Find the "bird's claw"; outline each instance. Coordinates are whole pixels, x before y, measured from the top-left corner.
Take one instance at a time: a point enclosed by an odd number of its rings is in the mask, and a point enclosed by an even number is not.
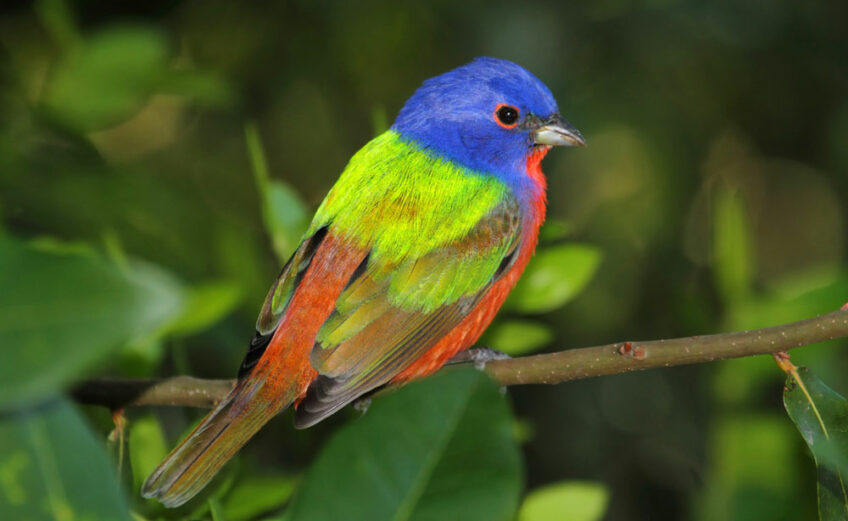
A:
[[[479,370],[484,370],[487,363],[498,360],[504,360],[512,358],[508,354],[486,347],[479,347],[465,350],[458,353],[446,363],[451,364],[472,362],[475,368]]]
[[[358,411],[364,415],[367,411],[370,406],[371,402],[371,397],[360,397],[353,402],[353,408]]]

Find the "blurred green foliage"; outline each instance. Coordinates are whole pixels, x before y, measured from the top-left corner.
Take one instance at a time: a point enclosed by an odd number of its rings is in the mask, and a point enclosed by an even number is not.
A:
[[[566,518],[572,521],[599,521],[605,512],[609,496],[607,488],[602,484],[587,482],[561,482],[540,488],[529,493],[521,506],[518,515],[518,521],[542,521]]]
[[[541,313],[553,311],[572,299],[588,284],[595,272],[601,259],[601,254],[597,248],[581,244],[567,244],[540,248],[532,262],[527,268],[505,304],[505,308],[525,313]]]
[[[49,251],[59,249],[42,243],[40,248],[29,247],[9,237],[0,236],[0,309],[0,343],[4,348],[0,353],[0,406],[23,406],[55,393],[127,340],[148,336],[181,310],[181,288],[165,274],[152,267],[143,265],[118,267],[96,258],[93,252],[77,253]]]
[[[814,519],[816,466],[779,404],[783,375],[767,357],[509,391],[514,412],[478,377],[447,374],[375,400],[372,410],[355,422],[348,411],[308,431],[293,431],[288,414],[266,427],[197,501],[172,512],[137,497],[141,479],[199,416],[196,410],[131,411],[122,494],[103,450],[111,419],[99,408],[78,409],[57,396],[72,380],[91,376],[234,375],[265,293],[314,209],[354,151],[387,125],[420,81],[485,54],[522,63],[552,88],[563,113],[589,140],[587,149],[551,152],[543,167],[549,178],[549,217],[536,258],[484,343],[517,354],[633,339],[678,336],[773,325],[829,311],[847,301],[846,210],[848,203],[848,44],[845,2],[738,1],[594,2],[233,2],[202,0],[128,2],[42,0],[5,3],[0,10],[0,393],[0,519],[121,519],[128,505],[136,519],[276,519],[330,512],[346,501],[351,512],[377,507],[422,518],[445,514],[453,481],[500,484],[501,495],[490,501],[483,486],[474,494],[487,518],[686,519]],[[407,481],[390,481],[409,496],[435,500],[372,503],[380,489],[354,461],[412,472],[422,459],[369,461],[359,449],[388,450],[408,442],[432,450],[425,426],[449,440],[444,451],[480,437],[500,448],[469,447],[469,456],[507,459],[469,464],[439,451],[417,497]],[[843,397],[848,391],[844,342],[828,342],[792,354]],[[808,442],[818,440],[796,408],[787,406]],[[457,431],[432,416],[456,410]],[[423,426],[407,437],[388,438],[416,422]],[[523,449],[523,474],[515,451]]]
[[[0,424],[0,446],[4,448],[0,461],[0,509],[5,519],[43,519],[66,520],[82,519],[119,521],[130,519],[127,503],[116,479],[114,465],[107,457],[102,447],[102,441],[93,434],[69,402],[63,399],[57,399],[43,405],[39,411],[19,413],[13,418],[6,416]]]
[[[444,371],[423,381],[410,384],[401,391],[377,400],[365,416],[345,427],[329,441],[310,467],[285,519],[293,521],[400,519],[418,521],[448,519],[456,516],[470,521],[509,520],[515,512],[521,487],[518,447],[512,438],[509,411],[495,385],[483,374],[470,368]]]
[[[512,356],[517,356],[529,353],[549,345],[553,335],[550,327],[535,321],[515,319],[511,320],[502,320],[492,325],[481,339],[480,343]]]

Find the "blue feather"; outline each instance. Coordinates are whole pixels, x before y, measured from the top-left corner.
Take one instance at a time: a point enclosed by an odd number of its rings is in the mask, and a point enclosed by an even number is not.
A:
[[[481,56],[468,64],[425,81],[402,108],[392,128],[404,138],[470,169],[496,176],[510,186],[520,199],[524,192],[532,188],[526,172],[526,159],[533,142],[530,130],[520,124],[513,128],[504,128],[495,121],[495,110],[500,103],[518,107],[521,121],[533,116],[544,120],[558,114],[558,107],[550,91],[539,79],[522,67],[509,61]]]

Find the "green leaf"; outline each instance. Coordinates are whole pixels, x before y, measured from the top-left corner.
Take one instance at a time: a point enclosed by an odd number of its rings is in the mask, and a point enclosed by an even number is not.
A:
[[[498,322],[488,329],[480,344],[484,345],[513,356],[517,356],[530,353],[547,345],[553,337],[551,329],[546,325],[527,320],[507,320]]]
[[[133,477],[133,490],[139,490],[144,481],[162,460],[168,452],[168,448],[158,421],[152,416],[147,415],[134,420],[130,423],[128,443],[129,460],[131,464]]]
[[[80,37],[73,14],[67,1],[62,0],[41,0],[34,3],[34,8],[39,17],[40,21],[53,39],[62,46],[68,48],[78,44]]]
[[[511,309],[527,313],[542,313],[551,311],[563,305],[575,297],[590,281],[599,265],[602,255],[598,248],[582,244],[567,244],[540,249],[531,261],[519,282],[507,301],[507,306]]]
[[[265,194],[269,220],[265,223],[271,234],[275,250],[280,256],[288,258],[297,246],[303,233],[306,229],[308,224],[308,216],[306,207],[296,192],[286,184],[278,180],[271,180],[268,186],[268,190]]]
[[[848,520],[848,401],[826,385],[808,370],[800,367],[797,372],[800,381],[796,382],[791,374],[787,380],[784,392],[784,405],[788,414],[797,427],[811,451],[817,466],[818,480],[818,502],[820,519],[823,521]]]
[[[77,520],[98,521],[130,520],[129,512],[116,479],[116,469],[110,464],[100,442],[92,434],[72,406],[62,399],[58,399],[34,412],[4,415],[0,424],[0,483],[0,519],[73,521]]]
[[[235,96],[230,85],[222,79],[207,72],[201,72],[190,70],[172,70],[163,78],[158,90],[164,93],[180,95],[189,98],[195,103],[213,107],[230,105]]]
[[[394,520],[413,521],[454,519],[492,521],[511,519],[515,512],[521,485],[519,452],[511,433],[510,413],[504,399],[486,375],[471,369],[459,369],[442,372],[422,381],[413,383],[392,394],[377,398],[363,417],[350,423],[333,437],[313,463],[286,516],[289,521],[345,520],[350,521]]]
[[[220,281],[198,285],[187,289],[186,294],[185,304],[181,313],[165,326],[163,333],[171,335],[184,336],[203,331],[219,321],[236,307],[242,299],[242,292],[240,287],[232,282]]]
[[[62,254],[40,251],[8,237],[0,237],[0,315],[0,408],[30,402],[49,395],[74,378],[80,375],[112,350],[159,327],[168,317],[179,310],[181,299],[180,287],[169,276],[149,265],[136,263],[131,271],[123,271],[92,255],[80,254]]]
[[[797,500],[795,493],[800,487],[801,477],[796,464],[797,458],[791,449],[797,445],[796,434],[790,423],[778,414],[757,414],[750,411],[738,412],[725,412],[715,419],[708,437],[710,444],[707,449],[711,455],[705,475],[705,483],[699,490],[697,501],[699,514],[696,519],[706,521],[720,520],[773,521],[779,519],[808,519],[803,503]]]
[[[748,330],[796,321],[801,317],[815,316],[833,311],[834,302],[844,301],[848,292],[848,271],[823,268],[818,268],[795,273],[771,282],[768,286],[743,300],[732,302],[728,309],[727,330]],[[755,356],[725,361],[716,367],[716,390],[720,398],[727,404],[758,403],[762,393],[773,387],[780,377],[769,364],[763,364]],[[797,355],[805,363],[810,365],[820,378],[836,383],[845,373],[840,361],[841,349],[838,339],[814,346]],[[844,388],[836,388],[844,393]]]
[[[751,248],[752,240],[749,219],[746,212],[745,203],[741,193],[724,187],[717,192],[715,198],[713,232],[713,263],[718,290],[726,302],[736,302],[747,296],[751,288],[752,270],[752,253]]]
[[[845,300],[845,296],[848,292],[848,273],[844,270],[836,270],[825,268],[814,269],[798,272],[773,282],[764,290],[745,300],[732,303],[730,327],[735,330],[752,329],[769,326],[775,324],[792,322],[801,317],[822,314],[832,311],[834,302]]]
[[[554,219],[547,219],[539,231],[539,240],[541,244],[551,243],[562,239],[566,237],[574,231],[574,226],[573,222]]]
[[[249,475],[248,478],[238,483],[223,499],[223,511],[227,521],[245,521],[256,518],[257,516],[281,506],[287,501],[294,491],[296,480],[293,476],[277,475]]]
[[[372,108],[371,114],[372,126],[372,131],[374,136],[377,136],[388,130],[391,124],[385,108],[384,106],[379,105]]]
[[[113,125],[128,117],[144,103],[165,74],[169,55],[166,40],[160,32],[148,27],[136,26],[107,29],[93,36],[59,63],[47,86],[44,104],[50,111],[68,124],[82,131],[92,131]]]
[[[212,521],[227,521],[227,518],[224,513],[219,501],[215,497],[207,499],[207,501]]]
[[[308,224],[309,217],[306,206],[295,191],[282,181],[270,179],[269,169],[257,126],[253,123],[247,123],[245,127],[245,138],[256,184],[262,200],[262,210],[263,220],[267,231],[271,237],[274,250],[281,262],[285,262],[297,246]]]
[[[609,497],[609,491],[604,485],[596,483],[571,481],[554,484],[537,489],[527,495],[519,512],[518,521],[548,521],[552,520],[587,521],[597,521],[601,519],[606,509]]]

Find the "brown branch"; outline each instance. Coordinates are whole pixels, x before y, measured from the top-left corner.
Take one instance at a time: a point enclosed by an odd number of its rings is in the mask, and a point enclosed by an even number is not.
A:
[[[707,362],[763,354],[771,354],[826,340],[848,337],[848,310],[840,310],[813,318],[780,326],[747,331],[664,340],[616,343],[603,346],[576,349],[549,354],[524,357],[489,364],[486,368],[495,379],[504,385],[512,385],[534,383],[553,383],[645,369]]]
[[[210,408],[223,398],[232,388],[235,380],[217,380],[203,379],[185,376],[156,379],[121,379],[107,378],[84,381],[71,391],[72,398],[81,403],[106,406],[112,409],[118,409],[130,406],[155,405],[181,406]]]
[[[758,330],[644,342],[625,342],[490,362],[486,366],[486,371],[501,385],[537,384],[552,384],[579,379],[646,369],[698,363],[763,354],[771,354],[826,340],[848,337],[848,308],[806,320]],[[234,382],[230,380],[207,380],[184,376],[170,378],[142,380],[101,379],[84,382],[71,392],[78,402],[118,408],[142,405],[170,405],[200,407],[211,407],[228,393]]]

